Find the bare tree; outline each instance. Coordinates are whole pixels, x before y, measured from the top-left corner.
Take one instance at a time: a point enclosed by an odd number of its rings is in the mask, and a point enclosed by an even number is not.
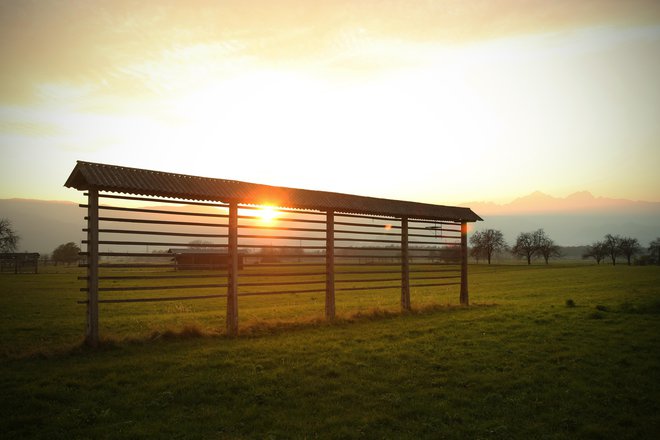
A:
[[[616,265],[616,257],[621,255],[620,242],[621,244],[621,237],[618,235],[615,236],[611,234],[607,234],[603,242],[605,247],[606,253],[611,259],[613,265]]]
[[[482,256],[486,258],[489,264],[491,264],[491,259],[493,254],[507,249],[507,245],[501,231],[492,229],[487,229],[487,230],[475,232],[470,238],[470,242],[472,246],[471,254],[478,260]]]
[[[528,265],[531,264],[531,259],[536,253],[538,248],[538,244],[535,239],[533,232],[527,232],[525,233],[520,233],[517,238],[515,244],[511,250],[512,254],[519,257],[526,257]]]
[[[608,254],[606,246],[604,242],[598,241],[587,247],[587,249],[582,256],[583,259],[594,258],[599,265],[605,258]]]
[[[637,254],[641,253],[642,249],[637,239],[630,237],[624,237],[620,239],[619,248],[621,255],[625,256],[627,260],[628,265],[631,265],[631,261],[633,256]]]
[[[547,235],[543,229],[540,229],[534,232],[534,239],[537,245],[537,249],[536,253],[544,258],[545,263],[549,265],[549,258],[553,257],[557,257],[561,256],[560,247],[554,243],[554,241]]]
[[[649,248],[648,246],[648,251],[652,258],[656,263],[656,264],[660,265],[660,237],[658,237],[650,243]]]
[[[16,252],[20,238],[14,231],[10,221],[3,217],[0,221],[0,252]]]

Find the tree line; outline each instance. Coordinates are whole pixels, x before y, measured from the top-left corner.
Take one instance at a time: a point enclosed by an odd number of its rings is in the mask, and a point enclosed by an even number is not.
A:
[[[477,260],[486,260],[489,265],[494,255],[508,252],[516,257],[525,259],[529,265],[534,258],[542,258],[548,264],[550,258],[561,256],[560,246],[556,245],[542,228],[532,232],[523,232],[519,234],[513,247],[508,245],[501,231],[492,229],[475,232],[470,238],[470,255]],[[634,256],[641,255],[640,264],[660,264],[660,238],[655,239],[647,249],[648,255],[642,255],[643,249],[636,238],[607,234],[603,240],[594,243],[587,247],[587,251],[582,255],[583,259],[594,258],[598,264],[608,257],[615,266],[618,257],[625,257],[628,265],[632,265]]]
[[[492,229],[475,232],[470,238],[470,255],[478,261],[484,259],[490,264],[493,256],[500,253],[510,252],[513,256],[526,259],[528,265],[535,258],[542,258],[548,264],[550,258],[561,256],[560,248],[542,228],[532,232],[523,232],[519,234],[513,247],[508,245],[501,231]],[[616,266],[618,257],[624,257],[628,265],[632,264],[634,257],[641,256],[638,260],[641,264],[660,264],[660,236],[652,241],[647,249],[647,254],[642,254],[644,250],[637,239],[618,235],[606,234],[603,240],[597,241],[588,246],[586,251],[582,256],[584,260],[592,258],[599,264],[608,259]],[[0,221],[0,252],[12,253],[17,250],[20,238],[15,232],[9,220],[2,217]],[[78,261],[80,249],[73,241],[58,246],[52,253],[51,258],[55,263],[71,264]],[[261,252],[266,256],[270,256],[276,258],[277,250],[265,247]],[[203,247],[207,242],[197,240],[189,244],[197,247]],[[298,251],[302,254],[302,250],[293,249],[288,252]]]
[[[507,244],[501,231],[492,229],[475,232],[470,238],[471,249],[469,254],[478,261],[485,258],[490,265],[493,255],[500,253],[509,252],[513,255],[520,258],[525,258],[528,264],[531,264],[532,259],[536,257],[542,257],[547,265],[550,258],[560,256],[560,247],[541,229],[531,232],[524,232],[519,234],[514,245],[510,246]]]
[[[644,264],[660,264],[660,236],[652,241],[647,249],[648,254],[643,255],[643,249],[636,238],[628,237],[622,237],[618,235],[607,234],[603,240],[595,242],[588,246],[586,251],[583,255],[584,259],[593,258],[599,264],[609,258],[613,265],[616,265],[617,257],[624,257],[629,265],[631,265],[633,257],[640,255],[639,263]]]

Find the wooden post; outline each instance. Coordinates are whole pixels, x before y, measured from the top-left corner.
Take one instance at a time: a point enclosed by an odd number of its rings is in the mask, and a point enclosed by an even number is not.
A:
[[[230,336],[238,336],[238,241],[238,206],[236,202],[231,202],[229,206],[228,241],[228,256],[229,254],[227,305],[227,334]]]
[[[467,223],[462,221],[461,226],[461,279],[460,300],[460,304],[465,306],[469,305],[468,284],[468,258],[467,235]]]
[[[98,271],[99,257],[99,235],[98,190],[91,188],[88,193],[87,255],[87,291],[88,295],[87,310],[86,344],[97,348],[99,340],[99,321],[98,298],[99,275]]]
[[[325,308],[325,316],[327,320],[334,320],[336,311],[335,308],[335,278],[334,255],[334,211],[328,209],[326,217],[326,285]]]
[[[410,283],[409,260],[408,237],[408,217],[402,217],[401,220],[401,307],[403,311],[410,311],[411,307],[410,298]]]

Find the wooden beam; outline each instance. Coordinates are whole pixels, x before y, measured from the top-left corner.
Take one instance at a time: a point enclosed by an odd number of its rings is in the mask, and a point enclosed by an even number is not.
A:
[[[226,316],[227,334],[230,336],[238,336],[238,241],[238,206],[236,202],[231,202],[229,206],[228,241],[228,251],[229,257],[227,303],[227,318]]]
[[[460,304],[465,306],[469,305],[468,284],[468,257],[467,234],[467,223],[462,221],[461,226],[461,279],[460,300]]]
[[[410,292],[410,279],[409,260],[408,237],[408,217],[402,217],[401,220],[401,307],[403,311],[411,311]]]
[[[328,210],[326,217],[326,285],[325,308],[325,316],[327,320],[334,320],[336,312],[335,307],[335,278],[334,255],[334,211]]]
[[[99,253],[98,244],[99,238],[98,191],[91,188],[88,192],[87,254],[87,290],[88,294],[87,309],[87,324],[85,340],[87,344],[93,347],[97,347],[99,342],[99,320],[98,301],[99,273],[98,275]]]

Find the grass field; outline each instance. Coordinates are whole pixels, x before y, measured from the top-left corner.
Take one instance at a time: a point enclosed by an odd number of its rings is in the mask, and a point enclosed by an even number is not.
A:
[[[323,296],[311,295],[242,298],[240,305],[242,337],[230,339],[224,336],[224,299],[189,302],[102,306],[101,331],[107,342],[96,352],[80,347],[84,326],[84,307],[75,303],[81,296],[74,268],[36,275],[0,275],[0,386],[2,401],[0,428],[3,438],[348,438],[609,438],[652,439],[660,432],[660,267],[557,265],[544,266],[470,266],[470,308],[457,307],[458,290],[413,289],[414,314],[398,314],[398,291],[338,294],[338,321],[330,324],[323,323]]]

